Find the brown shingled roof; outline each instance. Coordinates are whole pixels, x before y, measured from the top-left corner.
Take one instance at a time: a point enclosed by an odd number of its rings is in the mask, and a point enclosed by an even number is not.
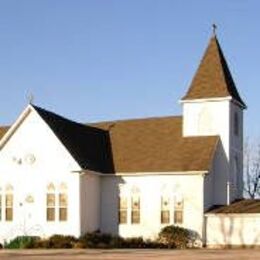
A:
[[[214,154],[219,138],[215,136],[207,137],[182,137],[182,117],[168,117],[128,120],[99,123],[84,125],[70,120],[51,112],[33,105],[33,107],[50,127],[59,140],[60,140],[83,169],[88,169],[104,173],[124,173],[161,172],[206,171],[210,169]]]
[[[109,131],[115,172],[172,172],[195,171],[208,170],[211,166],[213,156],[219,138],[214,136],[208,137],[182,137],[182,117],[163,117],[161,118],[154,118],[131,120],[94,124],[93,126]]]
[[[243,199],[233,202],[232,204],[223,206],[215,206],[207,213],[222,214],[227,214],[246,213],[260,213],[260,200],[258,199],[252,200],[254,199]]]
[[[188,91],[182,100],[186,100],[206,98],[211,98],[226,97],[230,96],[236,101],[244,108],[246,108],[245,104],[241,98],[237,90],[231,74],[224,56],[216,36],[213,36],[210,40],[209,44],[204,55],[197,71],[193,79],[190,87]]]

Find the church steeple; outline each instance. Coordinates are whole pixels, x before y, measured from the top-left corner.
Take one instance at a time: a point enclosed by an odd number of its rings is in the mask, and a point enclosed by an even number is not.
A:
[[[211,38],[205,53],[202,59],[198,69],[193,79],[189,89],[185,96],[181,99],[184,101],[186,100],[201,99],[231,97],[237,104],[243,108],[247,108],[245,104],[241,98],[237,90],[225,58],[222,51],[215,32],[216,28],[214,25],[213,35]]]
[[[216,28],[214,25],[213,33],[208,46],[197,71],[193,79],[190,87],[187,93],[183,98],[181,102],[183,107],[183,137],[200,136],[219,136],[220,140],[219,145],[221,151],[220,156],[215,158],[217,160],[221,159],[220,167],[215,168],[216,176],[214,185],[215,199],[215,204],[228,204],[235,199],[242,197],[243,191],[243,111],[246,107],[237,90],[226,61],[216,36]],[[221,194],[219,191],[221,186]]]

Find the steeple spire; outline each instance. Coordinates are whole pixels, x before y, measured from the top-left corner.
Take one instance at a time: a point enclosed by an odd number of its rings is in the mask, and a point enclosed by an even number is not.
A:
[[[245,104],[241,98],[237,90],[231,74],[224,56],[218,41],[216,34],[216,25],[213,24],[213,35],[211,38],[205,53],[202,59],[198,69],[193,79],[189,89],[185,96],[181,99],[183,100],[202,99],[213,98],[230,97],[239,104],[242,108],[246,108]]]

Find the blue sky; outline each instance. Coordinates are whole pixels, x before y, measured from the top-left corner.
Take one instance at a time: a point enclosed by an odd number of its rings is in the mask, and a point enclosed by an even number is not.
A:
[[[128,118],[159,116],[181,114],[181,108],[178,101],[188,88],[212,32],[211,23],[218,24],[218,37],[233,74],[237,87],[248,106],[245,122],[246,135],[260,136],[260,115],[259,111],[260,81],[260,14],[260,1],[255,0],[55,0],[0,0],[0,125],[11,124],[27,104],[30,92],[34,95],[36,104],[78,121],[88,122]]]

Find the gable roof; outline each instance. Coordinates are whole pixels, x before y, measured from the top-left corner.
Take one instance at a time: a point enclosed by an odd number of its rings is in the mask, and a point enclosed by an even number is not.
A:
[[[111,156],[111,147],[108,132],[97,128],[84,125],[70,120],[51,112],[36,106],[33,107],[44,121],[46,122],[57,137],[60,140],[70,153],[83,169],[86,169],[103,172],[110,171],[108,172],[113,172],[113,168]]]
[[[243,214],[250,213],[260,213],[260,199],[241,199],[243,200],[238,200],[229,205],[219,206],[215,206],[211,209],[210,209],[208,213],[217,214],[228,214],[245,213]]]
[[[87,125],[78,123],[36,106],[32,106],[39,115],[48,125],[53,132],[83,169],[87,169],[103,173],[115,173],[170,172],[207,171],[210,169],[212,161],[219,138],[215,136],[195,137],[182,137],[182,117],[168,117],[127,120],[89,124]]]
[[[233,79],[229,69],[227,63],[216,36],[214,35],[211,39],[197,71],[193,79],[189,89],[185,96],[181,100],[189,100],[196,99],[228,97],[231,96],[234,100],[238,102],[241,107],[246,108],[245,104],[241,98],[237,90]]]
[[[109,131],[110,139],[113,157],[113,163],[115,172],[172,172],[195,171],[206,171],[210,169],[211,164],[218,140],[217,136],[205,137],[182,137],[182,117],[163,117],[159,118],[154,118],[118,121],[94,124],[95,127]]]

